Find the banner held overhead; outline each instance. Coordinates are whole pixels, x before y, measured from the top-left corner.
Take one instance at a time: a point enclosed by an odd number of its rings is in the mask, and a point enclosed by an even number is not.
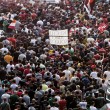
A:
[[[68,45],[68,30],[66,29],[64,30],[49,30],[49,32],[50,44],[55,45]]]

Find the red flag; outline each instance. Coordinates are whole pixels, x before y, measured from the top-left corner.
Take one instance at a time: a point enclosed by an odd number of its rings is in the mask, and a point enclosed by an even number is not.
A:
[[[9,26],[8,28],[13,29],[15,29],[16,21],[17,20],[13,20]]]
[[[105,29],[106,31],[107,27],[107,24],[103,23],[101,23],[102,24],[99,24],[98,30],[101,32],[99,33],[103,33]]]
[[[95,0],[85,0],[85,6],[83,7],[85,7],[87,12],[90,13],[91,13],[95,4]]]

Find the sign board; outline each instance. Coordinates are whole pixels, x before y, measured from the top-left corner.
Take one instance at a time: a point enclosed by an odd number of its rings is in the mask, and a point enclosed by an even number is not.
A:
[[[46,3],[56,4],[60,2],[62,0],[39,0],[39,2],[44,3],[42,2],[46,1]]]
[[[49,30],[49,36],[53,36],[57,37],[61,36],[59,37],[63,36],[61,37],[66,36],[67,38],[68,34],[68,30],[67,29],[65,30]]]
[[[68,45],[68,37],[50,37],[50,44],[57,45]]]
[[[50,44],[57,45],[68,45],[68,30],[67,29],[65,30],[49,30]]]

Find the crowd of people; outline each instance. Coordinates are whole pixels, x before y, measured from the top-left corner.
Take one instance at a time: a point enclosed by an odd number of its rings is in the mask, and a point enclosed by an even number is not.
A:
[[[0,28],[1,32],[0,37],[0,110],[100,110],[100,108],[110,100],[109,90],[110,66],[110,37],[109,39],[110,31],[110,4],[109,0],[97,0],[91,14],[87,13],[84,7],[84,0],[62,0],[56,4],[50,4],[45,1],[41,3],[40,1],[36,0],[34,2],[30,2],[27,0],[0,0]],[[49,30],[62,30],[67,28],[69,33],[68,40],[69,44],[65,46],[53,45],[50,44],[49,35]]]

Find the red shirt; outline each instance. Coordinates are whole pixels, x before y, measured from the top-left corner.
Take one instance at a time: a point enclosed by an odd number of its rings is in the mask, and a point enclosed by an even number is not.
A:
[[[13,94],[13,91],[12,90],[8,90],[7,94],[8,93],[9,94]]]
[[[77,77],[80,79],[81,78],[81,74],[79,73],[77,73]]]
[[[26,75],[30,73],[30,68],[29,70],[28,68],[24,70],[24,74]]]
[[[20,71],[23,73],[24,72],[24,68],[22,67],[20,67],[19,70]]]
[[[34,13],[31,14],[32,19],[34,19],[38,16]]]
[[[41,71],[42,77],[44,76],[45,71],[43,71],[45,70]]]
[[[107,23],[108,22],[107,18],[104,17],[103,19],[104,23]]]
[[[27,18],[26,13],[23,13],[19,15],[20,19],[22,20],[26,20],[26,16]]]
[[[66,100],[62,99],[64,100],[60,100],[59,103],[59,110],[64,110],[66,106]]]
[[[17,95],[20,97],[22,94],[22,92],[17,92]]]
[[[93,56],[95,57],[94,58],[97,60],[101,57],[99,56],[101,55],[97,54]]]
[[[16,39],[12,37],[11,37],[6,40],[9,40],[11,42],[14,47],[15,47],[16,43]]]

